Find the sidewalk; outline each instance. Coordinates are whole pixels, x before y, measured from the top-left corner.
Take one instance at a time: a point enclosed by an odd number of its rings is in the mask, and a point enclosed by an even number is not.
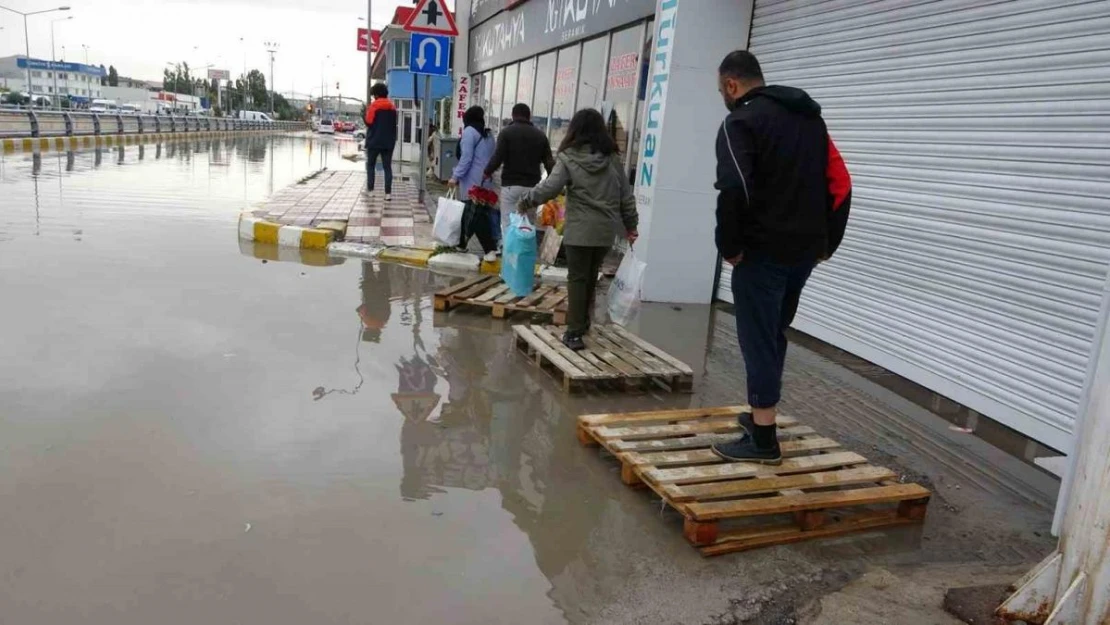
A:
[[[431,233],[431,220],[425,207],[420,204],[415,183],[405,176],[399,176],[394,179],[392,199],[386,202],[383,189],[379,187],[372,193],[365,190],[366,174],[360,171],[337,171],[323,170],[278,192],[259,209],[251,212],[255,217],[284,226],[327,229],[336,232],[346,242],[380,246],[434,249]]]

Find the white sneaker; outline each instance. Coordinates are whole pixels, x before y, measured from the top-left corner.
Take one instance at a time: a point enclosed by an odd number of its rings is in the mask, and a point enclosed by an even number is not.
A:
[[[485,262],[490,262],[488,263],[497,262],[498,256],[496,252],[491,251],[491,252],[486,253],[482,260]]]
[[[385,194],[384,198],[386,201],[390,201],[391,199],[391,194]]]

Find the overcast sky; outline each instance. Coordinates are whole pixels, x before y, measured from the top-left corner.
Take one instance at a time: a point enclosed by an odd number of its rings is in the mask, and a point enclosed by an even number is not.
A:
[[[65,47],[65,61],[86,62],[82,43],[88,46],[88,63],[114,65],[121,75],[160,82],[166,62],[188,61],[192,67],[201,67],[210,63],[238,77],[245,65],[265,71],[269,83],[269,64],[264,42],[275,41],[279,44],[274,66],[274,82],[279,92],[320,93],[322,65],[331,95],[338,81],[342,93],[360,97],[365,93],[365,53],[357,52],[357,28],[365,24],[357,19],[366,15],[366,0],[241,0],[178,2],[167,0],[0,0],[0,5],[27,13],[69,4],[70,12],[36,15],[28,18],[31,57],[47,59],[51,58],[51,21],[71,15],[74,19],[54,24],[56,55],[60,61]],[[23,18],[0,9],[0,57],[24,53]],[[374,28],[388,24],[397,5],[411,6],[412,0],[372,0]]]

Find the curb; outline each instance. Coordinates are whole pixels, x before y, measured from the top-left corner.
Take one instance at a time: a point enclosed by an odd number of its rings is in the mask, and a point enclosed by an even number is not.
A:
[[[378,255],[378,259],[384,261],[389,261],[416,266],[427,267],[434,251],[410,248],[386,248]]]
[[[8,153],[20,150],[27,152],[74,149],[83,147],[104,146],[109,147],[169,141],[253,135],[265,135],[289,132],[284,130],[214,130],[204,131],[161,132],[43,137],[21,137],[0,139],[0,151]]]
[[[483,261],[475,254],[450,252],[433,255],[434,251],[409,248],[387,248],[370,244],[343,242],[333,242],[327,248],[327,253],[332,256],[357,258],[365,260],[374,260],[426,267],[431,270],[451,275],[470,274],[476,273],[495,274],[500,273],[500,261],[489,263]],[[537,266],[536,274],[543,281],[553,283],[567,283],[567,269],[563,267],[545,267]]]
[[[269,222],[248,213],[240,214],[239,225],[239,238],[243,240],[274,244],[285,247],[326,250],[333,241],[335,234],[332,230],[306,228]]]

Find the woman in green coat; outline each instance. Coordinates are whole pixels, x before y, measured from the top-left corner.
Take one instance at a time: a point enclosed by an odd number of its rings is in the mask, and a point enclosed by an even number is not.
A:
[[[528,193],[521,201],[521,207],[528,208],[541,204],[557,196],[566,188],[566,199],[563,243],[568,267],[568,326],[563,338],[563,343],[575,351],[585,348],[582,338],[589,330],[598,274],[603,260],[620,233],[631,243],[637,239],[638,216],[634,196],[623,167],[617,145],[606,129],[602,115],[596,109],[582,109],[574,115],[558,151],[554,168],[546,179]]]

